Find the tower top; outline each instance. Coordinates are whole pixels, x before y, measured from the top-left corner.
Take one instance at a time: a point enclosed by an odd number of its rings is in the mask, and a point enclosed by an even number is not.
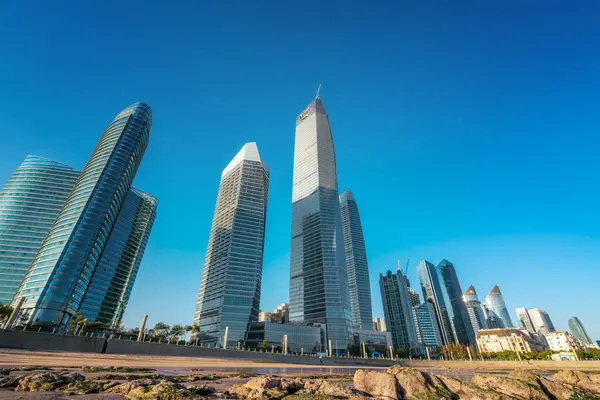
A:
[[[320,91],[322,87],[321,83],[320,85],[319,83],[318,89],[315,96],[315,99],[319,99]]]

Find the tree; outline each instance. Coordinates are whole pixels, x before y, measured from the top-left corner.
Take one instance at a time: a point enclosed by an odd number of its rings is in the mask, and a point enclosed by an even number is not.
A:
[[[85,319],[85,317],[79,313],[77,311],[71,318],[68,325],[67,330],[67,334],[71,334],[72,335],[76,333],[77,327],[78,325],[82,324]]]
[[[158,322],[151,331],[151,336],[152,336],[161,340],[163,340],[167,338],[169,334],[170,330],[170,326],[163,322]]]
[[[185,331],[183,326],[178,324],[176,324],[171,328],[169,336],[169,343],[172,338],[177,339],[177,343],[180,339],[182,335],[183,336]]]
[[[190,332],[192,332],[193,328],[192,325],[185,325],[184,328],[185,334],[185,338],[187,342],[187,337]]]
[[[460,344],[453,343],[443,346],[442,347],[442,352],[445,359],[469,359],[469,354],[467,350],[467,346]]]
[[[263,341],[259,343],[257,347],[257,350],[262,351],[266,351],[270,350],[270,347],[267,341]]]
[[[3,304],[0,304],[0,321],[5,321],[9,318],[13,311],[13,309],[11,306]]]

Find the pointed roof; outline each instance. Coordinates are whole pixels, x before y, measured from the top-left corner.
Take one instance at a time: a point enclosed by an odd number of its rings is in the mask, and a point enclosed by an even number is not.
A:
[[[489,294],[492,295],[500,295],[501,297],[501,293],[499,288],[498,285],[495,285],[492,290],[491,290]]]
[[[352,189],[347,189],[338,197],[340,197],[340,201],[355,201],[353,194],[351,190]]]
[[[464,294],[467,295],[477,295],[475,289],[473,285],[471,285],[465,292]]]
[[[222,172],[222,177],[233,170],[235,167],[244,161],[252,161],[261,162],[266,170],[268,167],[262,161],[259,154],[257,146],[255,142],[250,142],[245,144],[237,154]]]

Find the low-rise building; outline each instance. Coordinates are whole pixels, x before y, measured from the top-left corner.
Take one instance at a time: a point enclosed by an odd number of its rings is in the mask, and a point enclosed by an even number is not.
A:
[[[313,354],[326,351],[325,340],[325,326],[316,324],[310,325],[291,323],[284,324],[263,321],[263,322],[250,322],[246,334],[245,346],[254,349],[258,347],[261,342],[266,342],[268,347],[279,347],[283,348],[284,336],[287,335],[288,339],[288,353],[296,353]]]
[[[282,324],[289,323],[289,306],[286,302],[277,307],[274,311],[270,312],[259,312],[259,322],[267,322],[278,323]]]
[[[385,355],[389,354],[389,347],[393,345],[391,332],[384,332],[365,330],[359,330],[354,332],[354,343],[362,349],[362,344],[364,343],[370,355],[381,354]]]
[[[557,351],[563,351],[567,352],[575,350],[582,350],[586,347],[569,332],[561,331],[556,331],[554,332],[550,332],[543,335],[547,343],[550,350]]]
[[[524,329],[510,328],[502,329],[485,329],[479,330],[476,334],[477,344],[480,352],[492,352],[511,351],[522,352],[541,351],[546,350],[545,343],[536,336]]]

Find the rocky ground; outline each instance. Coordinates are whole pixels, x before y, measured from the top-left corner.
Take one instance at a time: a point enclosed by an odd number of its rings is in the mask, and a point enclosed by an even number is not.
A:
[[[411,400],[463,399],[476,400],[521,400],[525,399],[544,400],[600,400],[600,375],[588,374],[578,371],[560,371],[551,376],[543,376],[526,369],[512,371],[506,376],[495,374],[475,373],[470,381],[442,375],[437,375],[404,366],[393,366],[386,371],[368,370],[359,370],[353,375],[330,375],[307,377],[288,377],[265,375],[255,376],[246,373],[204,374],[200,371],[189,370],[187,375],[164,375],[147,368],[109,367],[58,368],[24,367],[0,369],[0,398],[23,399],[87,399],[106,400],[129,399],[133,400],[226,399],[255,400],[365,400],[369,399],[398,400],[404,399]]]

